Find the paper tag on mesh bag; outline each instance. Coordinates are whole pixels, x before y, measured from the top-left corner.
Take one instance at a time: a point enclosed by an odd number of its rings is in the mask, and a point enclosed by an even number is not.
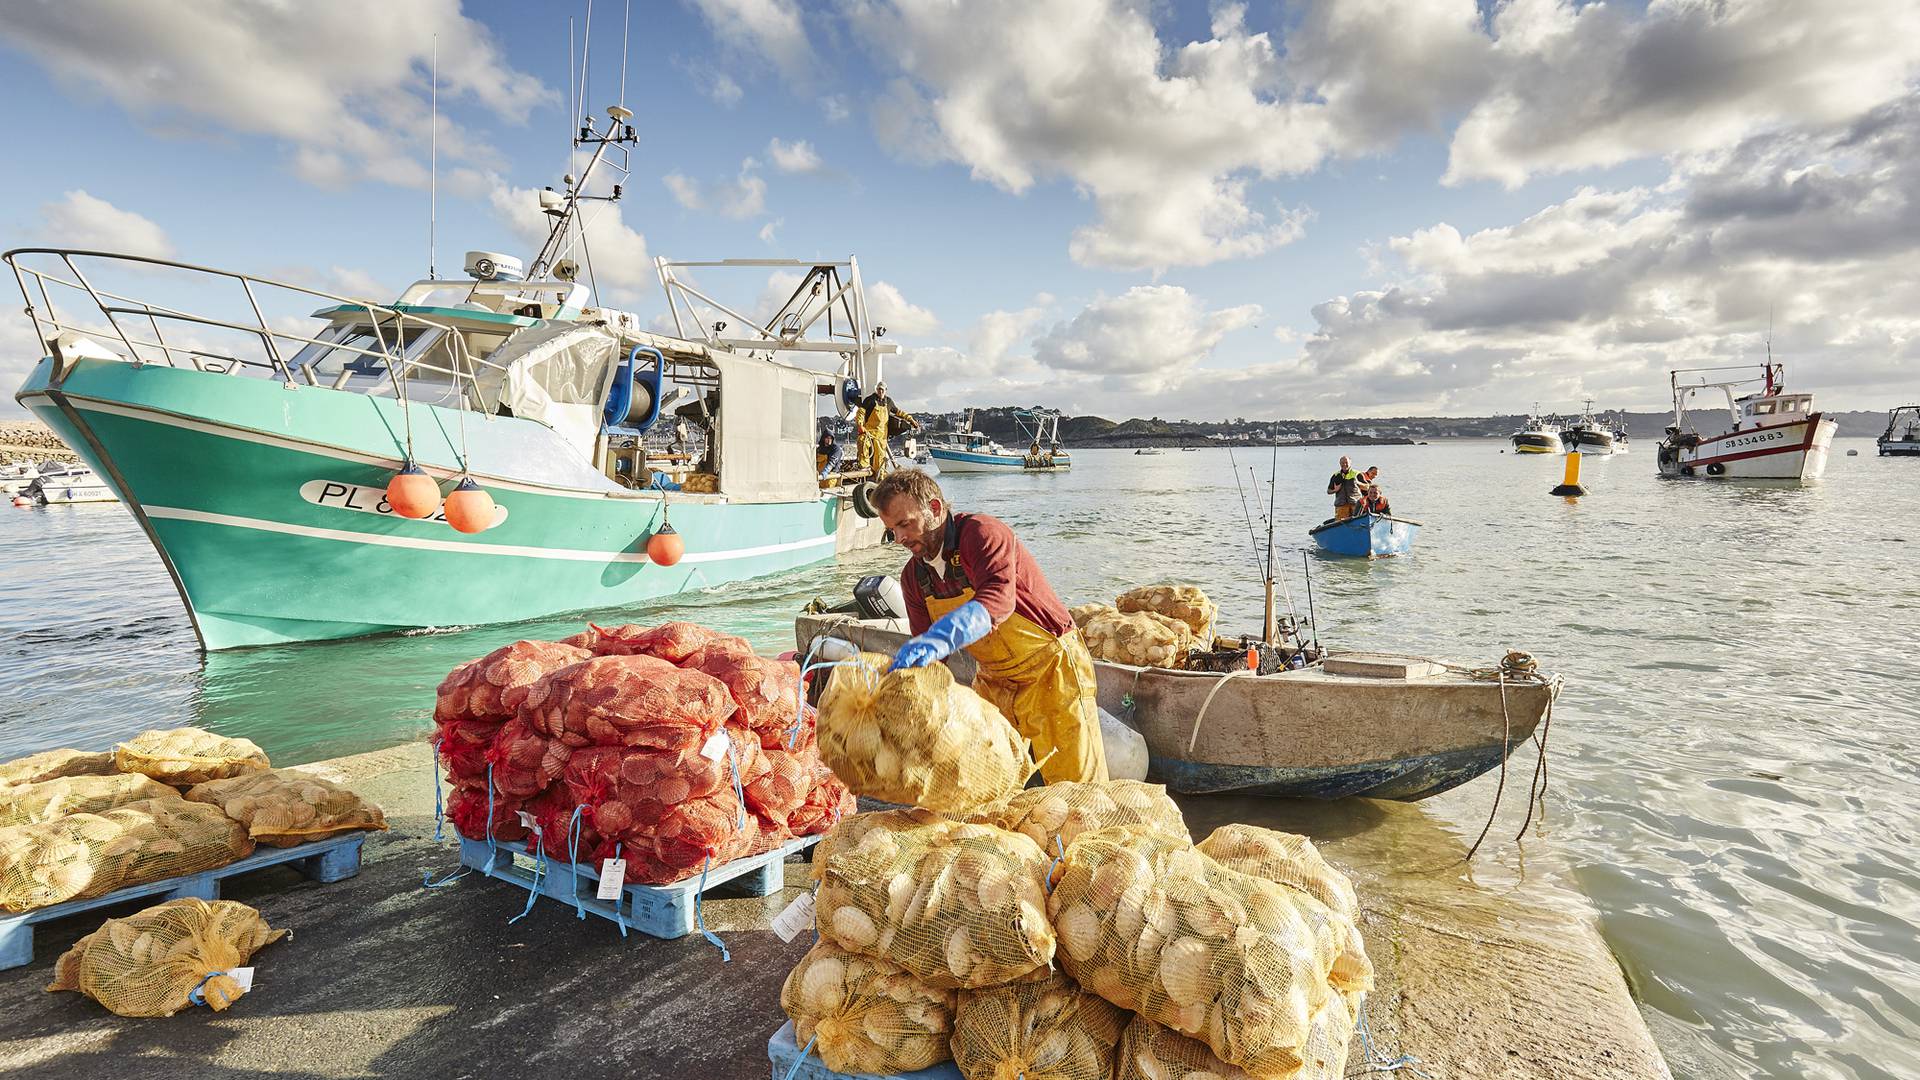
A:
[[[237,983],[241,992],[249,992],[252,987],[255,969],[251,966],[230,969],[225,973]]]
[[[815,917],[815,900],[813,892],[809,891],[801,895],[772,920],[771,927],[783,942],[791,942],[801,932],[813,924]]]
[[[620,898],[627,866],[625,858],[611,858],[602,859],[600,868],[596,899],[604,901],[614,901]]]
[[[725,756],[731,744],[729,738],[725,732],[719,732],[709,738],[702,747],[700,752],[702,756],[710,760],[717,761]]]

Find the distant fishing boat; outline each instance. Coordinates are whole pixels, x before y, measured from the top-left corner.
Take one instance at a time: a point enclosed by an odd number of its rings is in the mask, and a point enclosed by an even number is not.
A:
[[[1615,436],[1612,426],[1594,416],[1591,399],[1586,399],[1583,415],[1565,428],[1563,432],[1563,439],[1568,450],[1577,451],[1586,456],[1606,456],[1615,452]]]
[[[926,451],[941,473],[990,472],[1057,472],[1071,469],[1071,455],[1061,447],[1058,434],[1059,413],[1051,410],[1017,410],[1013,417],[1030,443],[1025,450],[1005,447],[975,428],[975,410],[968,409],[958,431],[930,436]]]
[[[56,463],[49,467],[43,467],[35,478],[18,493],[30,500],[47,505],[112,502],[119,502],[118,495],[90,468],[82,464]]]
[[[32,483],[40,474],[40,467],[32,462],[10,462],[0,465],[0,495],[9,496],[19,493]]]
[[[1149,752],[1148,779],[1182,793],[1226,793],[1323,799],[1358,797],[1413,801],[1439,794],[1492,770],[1532,737],[1560,690],[1561,677],[1520,665],[1478,669],[1411,656],[1353,653],[1332,655],[1301,668],[1257,675],[1142,667],[1095,659],[1098,705],[1144,736]],[[796,619],[796,643],[804,655],[823,637],[839,637],[867,650],[892,654],[908,638],[902,621],[829,614],[803,614]],[[976,668],[963,651],[948,661],[959,681],[970,682]]]
[[[1140,448],[1133,451],[1137,455],[1158,455],[1164,453],[1160,448]]]
[[[1613,453],[1618,454],[1624,454],[1630,452],[1630,436],[1626,426],[1626,415],[1623,411],[1615,414],[1612,424],[1613,444]]]
[[[1876,440],[1879,456],[1920,456],[1920,405],[1904,405],[1890,411],[1886,431]]]
[[[1565,449],[1560,425],[1541,416],[1537,401],[1533,412],[1526,416],[1520,428],[1509,436],[1516,453],[1524,454],[1562,454]]]
[[[1342,520],[1326,522],[1309,530],[1309,534],[1321,549],[1331,554],[1350,557],[1375,558],[1390,557],[1409,553],[1415,537],[1422,526],[1420,522],[1383,514],[1365,513]]]
[[[1659,475],[1674,478],[1813,480],[1822,474],[1837,424],[1812,408],[1812,395],[1785,392],[1783,365],[1768,359],[1757,376],[1682,384],[1680,375],[1753,370],[1748,367],[1717,367],[1674,370],[1670,375],[1674,404],[1674,419],[1656,454]],[[1689,412],[1688,406],[1699,396],[1723,399],[1725,412],[1713,408]],[[1759,383],[1760,389],[1736,398],[1735,391]]]

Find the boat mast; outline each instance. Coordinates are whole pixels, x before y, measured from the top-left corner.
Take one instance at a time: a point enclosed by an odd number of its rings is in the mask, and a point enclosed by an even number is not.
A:
[[[1276,428],[1273,433],[1272,464],[1269,483],[1269,509],[1267,523],[1265,573],[1265,596],[1263,642],[1270,646],[1276,644],[1275,572],[1273,539],[1277,485],[1278,433]]]

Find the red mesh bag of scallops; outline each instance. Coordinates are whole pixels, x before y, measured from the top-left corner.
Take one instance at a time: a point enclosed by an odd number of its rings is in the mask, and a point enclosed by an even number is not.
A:
[[[562,776],[573,748],[558,740],[545,738],[537,732],[525,717],[517,717],[501,727],[488,753],[493,787],[503,795],[523,799],[537,795]]]
[[[697,749],[716,733],[736,708],[725,686],[703,672],[681,669],[659,659],[642,655],[607,655],[593,658],[546,675],[529,690],[520,712],[536,732],[571,746],[612,745],[661,749]]]
[[[590,657],[587,651],[559,643],[520,640],[455,668],[437,689],[434,715],[440,756],[455,783],[485,783],[488,751],[501,726],[513,716],[537,681],[545,675]]]
[[[462,720],[490,720],[499,724],[512,716],[524,699],[527,691],[542,675],[589,658],[589,652],[563,643],[519,640],[455,668],[437,688],[435,715],[436,724]]]
[[[483,786],[457,786],[446,801],[445,816],[462,836],[474,840],[486,840],[490,831],[496,840],[514,842],[523,840],[530,834],[517,817],[524,804],[523,800],[494,793],[492,800],[491,827],[489,831],[489,791]]]
[[[567,639],[596,655],[645,655],[680,664],[696,651],[712,642],[730,637],[691,622],[675,621],[648,628],[630,624],[612,628],[603,628],[590,624],[589,630]],[[744,644],[743,639],[731,638]]]
[[[780,661],[757,656],[741,639],[724,639],[701,648],[681,666],[707,673],[724,685],[738,710],[734,718],[752,729],[763,746],[770,749],[786,745],[799,701],[800,666],[789,661]]]

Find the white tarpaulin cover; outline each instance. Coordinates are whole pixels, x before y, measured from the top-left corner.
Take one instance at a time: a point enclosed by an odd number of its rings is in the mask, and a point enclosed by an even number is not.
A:
[[[516,416],[534,420],[555,430],[584,458],[591,458],[600,428],[604,401],[620,357],[619,339],[598,325],[575,323],[560,323],[523,330],[488,359],[507,368],[499,400]]]

